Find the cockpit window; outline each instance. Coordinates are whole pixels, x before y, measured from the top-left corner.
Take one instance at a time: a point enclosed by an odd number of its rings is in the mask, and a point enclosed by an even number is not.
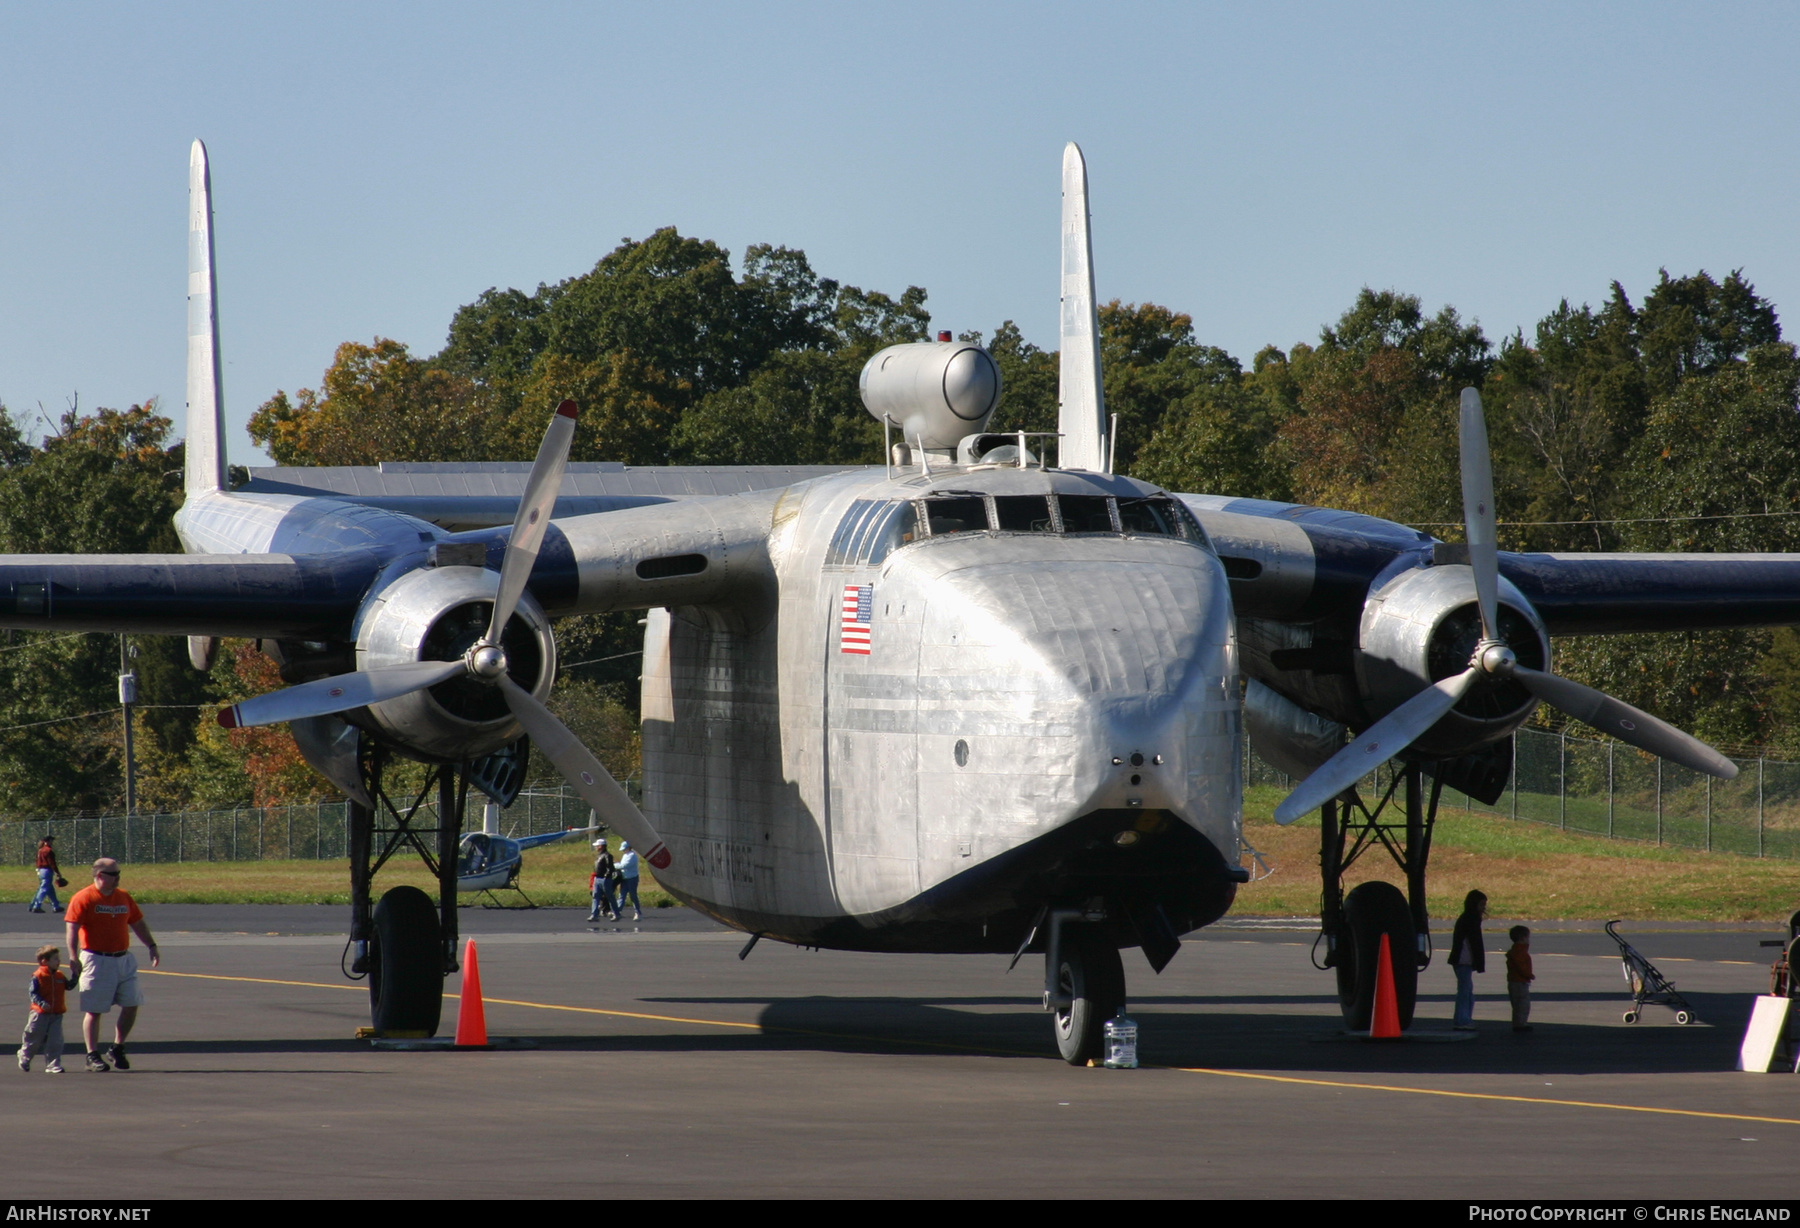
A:
[[[1119,518],[1122,530],[1128,534],[1182,537],[1183,527],[1172,501],[1164,496],[1133,499],[1120,499],[1118,503]]]
[[[1023,496],[995,496],[994,501],[998,530],[1012,532],[1035,532],[1050,533],[1055,531],[1047,497],[1042,495]]]
[[[925,502],[930,533],[933,537],[973,531],[984,531],[989,528],[985,500],[979,497],[928,498]]]
[[[870,522],[862,543],[861,560],[870,566],[880,564],[892,551],[912,542],[919,537],[916,508],[909,502],[889,504],[884,513]]]
[[[1110,506],[1111,500],[1104,496],[1076,495],[1059,495],[1058,499],[1064,533],[1112,533],[1117,531],[1114,526]]]
[[[838,526],[828,549],[825,561],[826,566],[854,565],[856,559],[854,548],[858,538],[866,526],[886,504],[880,501],[856,500],[851,505]]]
[[[911,501],[857,500],[851,504],[834,534],[825,558],[825,566],[858,566],[879,564],[895,549],[912,541],[918,536],[917,512]]]

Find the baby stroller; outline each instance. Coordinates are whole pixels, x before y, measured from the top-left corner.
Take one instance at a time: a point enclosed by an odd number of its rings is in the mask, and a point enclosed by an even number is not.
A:
[[[1605,923],[1605,929],[1618,945],[1625,979],[1630,986],[1633,999],[1632,1007],[1623,1013],[1623,1022],[1630,1024],[1639,1021],[1642,1008],[1646,1003],[1668,1006],[1675,1010],[1675,1023],[1684,1025],[1693,1021],[1692,1007],[1659,970],[1620,935],[1614,927],[1620,922],[1614,920]]]

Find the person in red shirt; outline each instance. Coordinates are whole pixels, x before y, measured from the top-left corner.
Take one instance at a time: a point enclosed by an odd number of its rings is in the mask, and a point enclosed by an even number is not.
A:
[[[94,883],[72,896],[65,914],[68,945],[79,963],[83,1037],[89,1071],[130,1070],[124,1044],[133,1027],[143,998],[138,982],[136,957],[129,950],[130,933],[135,932],[148,949],[152,968],[159,966],[159,951],[136,903],[118,887],[121,873],[117,860],[103,857],[94,863]],[[115,1005],[120,1007],[109,1061],[99,1052],[99,1019]]]
[[[1513,944],[1506,954],[1507,982],[1512,1011],[1512,1029],[1516,1032],[1532,1031],[1529,1020],[1531,1006],[1530,986],[1535,977],[1529,949],[1530,931],[1526,926],[1518,925],[1511,928],[1508,935]]]
[[[32,1058],[41,1050],[48,1058],[46,1073],[63,1074],[61,1058],[64,1045],[62,1021],[66,1009],[65,992],[70,983],[68,974],[60,970],[60,950],[53,946],[43,946],[37,953],[37,965],[30,986],[30,1012],[18,1054],[18,1063],[22,1072],[30,1073]]]
[[[33,912],[42,912],[46,898],[54,912],[61,912],[63,907],[56,895],[56,887],[67,887],[67,880],[63,878],[55,856],[52,836],[46,835],[41,839],[36,858],[36,867],[39,878],[39,889],[28,909]]]

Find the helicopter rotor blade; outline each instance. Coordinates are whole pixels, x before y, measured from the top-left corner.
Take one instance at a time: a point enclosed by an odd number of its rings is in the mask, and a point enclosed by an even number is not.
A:
[[[433,660],[336,675],[248,699],[219,711],[218,723],[226,729],[255,726],[333,714],[393,699],[440,683],[467,672],[465,662]]]
[[[1277,824],[1287,825],[1347,790],[1368,773],[1398,754],[1438,722],[1463,696],[1479,677],[1481,670],[1473,666],[1460,674],[1440,680],[1417,694],[1370,727],[1307,777],[1275,810]]]
[[[502,562],[500,580],[485,641],[496,646],[516,607],[538,555],[562,481],[576,423],[577,407],[571,399],[560,402],[547,428],[523,492]]]
[[[607,826],[641,847],[643,859],[656,869],[665,869],[672,857],[655,830],[606,769],[579,740],[547,707],[504,675],[497,681],[511,710],[538,748],[557,768]]]

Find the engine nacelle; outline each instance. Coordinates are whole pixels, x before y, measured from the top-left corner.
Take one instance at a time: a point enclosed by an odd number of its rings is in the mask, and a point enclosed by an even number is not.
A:
[[[1369,597],[1362,614],[1359,647],[1354,657],[1357,680],[1370,716],[1380,718],[1436,681],[1463,673],[1482,634],[1472,569],[1465,565],[1441,565],[1405,570]],[[1515,680],[1482,678],[1442,720],[1412,745],[1416,751],[1448,757],[1469,753],[1508,736],[1527,720],[1539,702]],[[1549,644],[1544,625],[1530,604],[1509,580],[1499,579],[1498,631],[1523,666],[1542,671],[1549,659]]]
[[[365,670],[426,660],[458,660],[485,632],[498,586],[498,572],[471,566],[448,566],[410,571],[371,599],[359,616],[356,631],[356,668]],[[345,715],[428,762],[480,758],[514,741],[523,733],[498,688],[469,676],[459,678]],[[547,698],[555,676],[555,644],[546,615],[527,591],[501,637],[512,681],[542,701]]]
[[[901,427],[906,443],[931,450],[953,450],[964,436],[981,431],[1001,400],[1002,384],[999,367],[983,348],[968,342],[915,342],[887,347],[871,357],[861,370],[858,387],[865,407],[877,420],[890,419]]]

